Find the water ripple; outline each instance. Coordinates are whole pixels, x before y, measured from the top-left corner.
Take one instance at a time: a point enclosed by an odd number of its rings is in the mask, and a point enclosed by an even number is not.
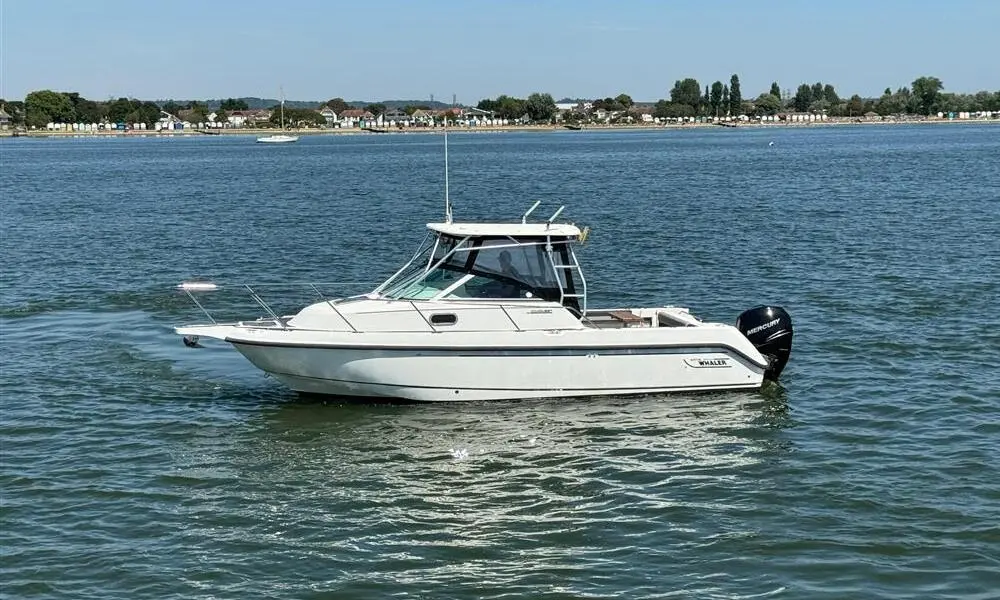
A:
[[[972,126],[454,136],[452,185],[457,215],[506,219],[540,199],[595,229],[583,253],[595,302],[689,304],[701,317],[729,321],[758,300],[788,305],[796,323],[796,348],[781,385],[750,393],[434,405],[361,404],[295,396],[220,345],[191,352],[169,330],[199,315],[172,286],[193,276],[224,282],[325,280],[351,294],[389,273],[421,239],[418,223],[440,219],[441,141],[433,136],[306,138],[281,154],[240,139],[1,141],[4,147],[2,244],[5,268],[0,291],[0,573],[4,595],[87,598],[400,597],[507,598],[992,598],[1000,568],[999,335],[996,330],[1000,225],[997,128]],[[233,288],[211,298],[235,317],[257,313]],[[306,300],[289,285],[269,291],[290,309]]]

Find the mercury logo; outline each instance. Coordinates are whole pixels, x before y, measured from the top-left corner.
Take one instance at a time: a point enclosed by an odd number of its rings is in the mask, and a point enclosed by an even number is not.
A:
[[[781,318],[776,318],[771,321],[753,328],[747,331],[747,335],[749,336],[774,326],[778,324]]]

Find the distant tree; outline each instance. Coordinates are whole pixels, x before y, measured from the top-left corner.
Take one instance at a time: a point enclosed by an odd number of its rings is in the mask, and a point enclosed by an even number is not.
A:
[[[655,104],[653,116],[659,118],[677,118],[690,117],[695,115],[695,109],[690,105],[672,102],[665,100],[660,100]]]
[[[133,103],[129,98],[121,97],[112,101],[107,104],[107,116],[109,120],[114,123],[121,122],[126,122],[126,118],[134,109]]]
[[[245,100],[241,99],[228,98],[220,103],[220,109],[225,111],[248,110],[248,105]]]
[[[829,111],[831,105],[821,96],[821,100],[814,100],[809,106],[809,111],[816,113],[821,113]]]
[[[80,97],[75,104],[75,110],[77,121],[85,123],[98,123],[103,121],[106,115],[106,106],[102,103]]]
[[[609,97],[605,97],[607,98],[595,100],[592,104],[593,109],[603,109],[609,111],[619,111],[623,109],[623,107],[616,99]]]
[[[724,85],[722,94],[721,103],[721,111],[728,115],[730,110],[730,93],[728,85]]]
[[[507,119],[518,119],[526,113],[525,100],[505,95],[501,95],[495,100],[497,108],[495,110],[497,116]]]
[[[830,84],[825,84],[823,90],[823,95],[826,101],[832,105],[840,104],[840,99],[835,90],[834,86]]]
[[[204,123],[208,121],[208,117],[209,111],[205,105],[195,101],[190,103],[191,118],[192,122],[199,123]]]
[[[143,123],[150,125],[158,121],[161,115],[160,107],[152,101],[140,102],[136,99],[133,103],[133,109],[127,116],[127,122],[138,123]]]
[[[402,109],[403,112],[408,115],[413,115],[416,111],[421,110],[429,110],[430,107],[426,105],[405,105]]]
[[[716,81],[711,85],[710,103],[712,115],[719,116],[721,107],[723,100],[723,95],[724,87],[721,81]]]
[[[780,99],[781,99],[781,93],[779,85],[777,82],[772,82],[769,92],[771,96],[772,95]]]
[[[813,100],[812,89],[808,84],[801,84],[798,88],[795,96],[793,99],[793,104],[796,111],[801,112],[807,111]]]
[[[499,104],[496,100],[490,99],[483,99],[479,101],[476,107],[477,108],[484,111],[496,113],[499,108]]]
[[[849,116],[859,116],[864,114],[864,101],[859,95],[855,94],[848,100],[846,108]]]
[[[284,111],[284,119],[286,128],[297,128],[307,126],[326,125],[326,120],[317,110],[306,108],[291,108],[286,104]],[[268,122],[276,127],[281,125],[280,104],[271,110],[271,116]]]
[[[26,124],[30,127],[45,127],[48,122],[61,123],[71,123],[75,121],[75,114],[72,103],[65,94],[48,90],[30,92],[25,98]]]
[[[338,114],[342,112],[351,108],[342,98],[339,97],[328,100],[324,105],[329,108]]]
[[[762,94],[754,101],[755,113],[759,115],[775,115],[782,107],[780,98],[773,94],[767,93],[769,94]]]
[[[538,122],[547,121],[551,120],[554,116],[557,109],[553,97],[547,93],[532,93],[527,99],[525,103],[525,108],[531,119]]]
[[[742,112],[742,99],[739,79],[737,75],[733,74],[731,77],[729,88],[730,92],[730,102],[729,111],[731,116],[737,116],[745,113]]]
[[[699,104],[699,111],[698,111],[700,115],[709,115],[711,101],[710,96],[710,85],[705,85],[704,93]]]
[[[975,110],[988,111],[1000,110],[1000,108],[996,108],[994,103],[995,101],[994,94],[984,90],[977,92],[974,96]],[[1000,94],[997,94],[995,99],[1000,100]]]
[[[228,122],[228,112],[221,107],[215,111],[215,117],[214,122],[224,124]],[[289,120],[286,118],[286,124]],[[286,112],[286,116],[287,118],[287,110]]]
[[[939,94],[943,87],[941,80],[935,77],[922,76],[913,81],[912,86],[912,92],[914,96],[918,98],[920,112],[925,115],[929,114],[935,109],[935,105]]]
[[[620,105],[626,110],[630,109],[634,105],[634,101],[628,94],[622,93],[615,98],[615,101]]]
[[[822,82],[817,82],[813,84],[810,91],[812,100],[816,101],[824,97],[823,91],[824,87]]]
[[[693,108],[698,106],[701,101],[701,90],[700,85],[696,79],[690,78],[676,81],[674,86],[670,93],[671,102],[678,104],[685,104]]]
[[[893,94],[890,88],[886,88],[881,96],[875,104],[874,111],[883,116],[894,114],[901,113],[905,110],[905,104],[899,96]]]
[[[665,99],[661,99],[655,103],[653,113],[654,118],[667,118],[667,110],[671,103]]]
[[[381,103],[373,103],[365,106],[365,110],[371,113],[376,116],[385,114],[387,110],[386,104]]]
[[[163,111],[176,116],[179,111],[183,110],[183,107],[179,104],[171,100],[162,105],[162,109]]]

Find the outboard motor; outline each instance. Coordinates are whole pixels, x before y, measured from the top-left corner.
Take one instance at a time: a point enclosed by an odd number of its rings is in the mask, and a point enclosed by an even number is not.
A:
[[[737,319],[736,326],[751,342],[763,356],[767,358],[769,365],[765,372],[765,379],[776,381],[788,361],[792,344],[793,331],[791,317],[782,307],[761,305],[743,312]]]

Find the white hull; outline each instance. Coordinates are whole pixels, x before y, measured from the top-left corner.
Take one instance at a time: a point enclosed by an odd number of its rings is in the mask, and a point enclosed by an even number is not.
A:
[[[396,398],[421,401],[455,401],[641,394],[668,392],[760,388],[765,370],[730,350],[714,347],[569,349],[443,350],[422,349],[286,347],[230,342],[256,366],[277,378],[295,391],[329,395]]]
[[[277,135],[273,135],[271,136],[261,137],[256,140],[259,143],[291,143],[299,141],[299,136]]]

